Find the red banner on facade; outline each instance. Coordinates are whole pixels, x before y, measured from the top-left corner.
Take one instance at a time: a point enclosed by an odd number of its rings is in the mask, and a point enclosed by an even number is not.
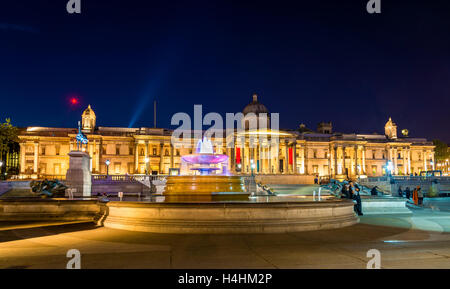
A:
[[[288,149],[289,159],[289,165],[292,165],[293,163],[293,149],[291,148]]]
[[[236,164],[240,164],[241,158],[240,152],[240,148],[236,148]]]

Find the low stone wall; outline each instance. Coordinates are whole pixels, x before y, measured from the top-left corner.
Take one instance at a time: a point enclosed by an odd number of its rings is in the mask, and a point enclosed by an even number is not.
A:
[[[378,214],[409,214],[413,213],[406,207],[406,199],[402,198],[388,197],[377,197],[373,196],[367,197],[365,196],[361,198],[362,204],[362,210],[363,214],[367,215]]]
[[[115,193],[119,192],[132,193],[138,193],[143,192],[150,189],[144,185],[136,181],[135,182],[125,181],[124,182],[118,181],[114,181],[114,182],[94,180],[92,184],[92,194],[95,195],[98,193]]]
[[[0,196],[8,191],[13,189],[24,190],[31,190],[30,185],[30,181],[1,181],[0,184]]]
[[[24,200],[7,199],[3,200],[0,200],[0,221],[94,221],[99,214],[100,210],[99,206],[96,200],[68,200],[46,199],[34,199]]]
[[[123,202],[110,202],[102,205],[103,216],[100,221],[105,227],[135,231],[162,233],[208,234],[279,233],[339,228],[349,226],[358,222],[358,218],[354,215],[352,202],[347,200],[335,200],[322,202],[309,202],[251,203],[189,203],[182,204]]]
[[[256,175],[255,178],[257,182],[261,182],[261,183],[269,185],[276,184],[287,184],[291,185],[298,184],[314,184],[314,176],[306,175]]]

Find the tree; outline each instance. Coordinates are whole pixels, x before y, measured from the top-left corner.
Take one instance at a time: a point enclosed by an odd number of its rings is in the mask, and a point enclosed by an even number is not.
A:
[[[433,142],[435,148],[435,158],[436,162],[440,162],[444,161],[450,157],[450,154],[448,149],[448,145],[444,142],[437,139],[433,140]]]
[[[11,146],[18,141],[18,129],[11,124],[11,119],[7,118],[4,123],[0,123],[0,156],[2,156],[6,154]]]

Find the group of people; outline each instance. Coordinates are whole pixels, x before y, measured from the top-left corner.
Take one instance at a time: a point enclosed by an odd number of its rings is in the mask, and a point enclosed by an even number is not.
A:
[[[363,215],[362,210],[362,206],[360,194],[361,188],[356,184],[355,184],[351,181],[347,182],[342,188],[341,193],[341,198],[350,199],[351,199],[355,202],[354,208],[355,212],[360,216],[362,216]]]
[[[413,200],[414,204],[418,206],[423,204],[423,201],[424,195],[422,191],[420,186],[418,186],[411,192],[410,188],[408,187],[403,191],[401,186],[400,185],[398,190],[399,196],[407,198],[409,201],[412,197],[412,202]]]

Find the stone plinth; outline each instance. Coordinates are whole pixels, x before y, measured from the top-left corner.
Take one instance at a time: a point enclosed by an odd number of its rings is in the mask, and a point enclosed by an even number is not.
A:
[[[74,197],[91,197],[92,177],[90,169],[90,157],[88,153],[80,151],[72,151],[68,154],[70,158],[69,161],[69,168],[66,175],[66,185],[77,190],[73,193]]]

